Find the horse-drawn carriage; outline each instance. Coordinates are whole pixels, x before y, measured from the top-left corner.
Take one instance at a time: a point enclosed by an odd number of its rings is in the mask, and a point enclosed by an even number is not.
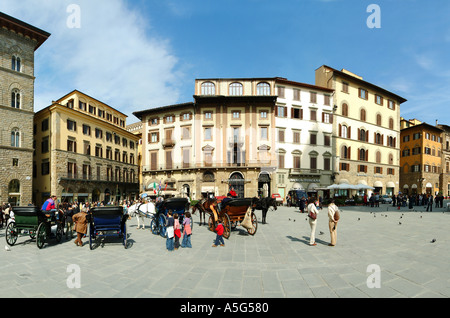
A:
[[[94,244],[97,238],[102,238],[114,236],[121,238],[123,244],[126,249],[127,247],[127,239],[126,222],[128,215],[124,213],[123,207],[119,206],[107,206],[103,207],[93,207],[88,215],[89,227],[89,243],[91,251],[94,248]]]
[[[276,211],[276,201],[264,201],[264,199],[254,198],[237,198],[218,200],[216,197],[208,197],[201,200],[193,207],[193,213],[198,210],[200,213],[200,224],[202,215],[209,214],[208,227],[213,232],[217,225],[217,221],[220,220],[224,227],[223,237],[228,239],[231,233],[232,228],[236,227],[238,223],[246,228],[249,235],[255,235],[258,227],[258,221],[254,211],[257,209],[263,209],[263,223],[265,223],[266,214],[269,207],[273,206]],[[247,216],[248,220],[245,220]]]
[[[63,223],[58,220],[56,216],[57,210],[45,211],[41,211],[38,207],[30,206],[25,207],[13,207],[12,211],[14,214],[14,220],[9,223],[6,230],[6,241],[8,245],[13,246],[17,240],[22,231],[27,231],[29,236],[33,239],[36,239],[37,246],[40,250],[50,237],[54,237],[58,243],[61,241],[63,233]],[[53,226],[56,226],[56,232],[54,235],[51,230]]]
[[[166,224],[167,214],[171,209],[173,213],[178,214],[180,224],[182,224],[185,216],[185,212],[189,210],[190,207],[188,199],[184,198],[169,198],[160,203],[156,204],[156,214],[153,218],[151,222],[151,230],[153,234],[158,235],[158,234],[165,238],[166,234]],[[191,224],[192,227],[192,221]]]

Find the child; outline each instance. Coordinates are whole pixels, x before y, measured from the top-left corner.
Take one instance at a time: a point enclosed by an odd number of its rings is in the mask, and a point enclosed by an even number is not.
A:
[[[191,227],[191,220],[190,218],[191,216],[189,212],[185,212],[185,217],[183,221],[183,229],[184,227],[183,234],[183,238],[181,247],[186,248],[184,247],[191,248],[192,248],[191,241],[192,228]]]
[[[83,237],[87,232],[87,218],[86,220],[87,214],[87,210],[84,206],[80,212],[74,215],[73,215],[72,219],[75,224],[75,228],[74,228],[77,233],[77,237],[75,241],[74,240],[75,245],[82,247],[83,246],[83,242],[81,240]]]
[[[174,219],[172,215],[174,211],[170,210],[168,212],[168,217],[166,223],[166,234],[167,238],[166,243],[166,247],[169,251],[173,251],[174,249]]]
[[[176,251],[178,249],[180,245],[179,240],[181,236],[181,232],[180,229],[181,229],[177,213],[175,213],[174,216],[174,234],[175,242],[174,247]]]
[[[222,224],[220,218],[218,221],[218,224],[215,230],[217,233],[216,239],[214,244],[211,246],[216,248],[220,241],[221,242],[220,246],[224,246],[224,242],[223,237],[224,228]]]

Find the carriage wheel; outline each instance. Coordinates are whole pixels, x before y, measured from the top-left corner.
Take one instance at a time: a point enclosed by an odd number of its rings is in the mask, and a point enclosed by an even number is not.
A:
[[[6,231],[6,241],[8,245],[12,246],[16,243],[18,236],[18,232],[16,227],[15,222],[10,222],[12,223],[8,224]]]
[[[58,223],[56,230],[56,240],[59,244],[61,242],[63,234],[63,225],[62,223]]]
[[[159,226],[157,224],[156,218],[153,218],[150,225],[151,231],[154,235],[158,235],[159,233]]]
[[[165,227],[166,221],[166,217],[162,214],[161,214],[158,221],[159,223],[159,233],[164,239],[166,236],[166,225]]]
[[[94,249],[93,248],[93,244],[95,239],[95,233],[94,228],[91,223],[89,226],[89,242],[90,250]]]
[[[127,238],[126,223],[125,225],[124,223],[122,232],[123,238],[123,244],[125,249],[127,249]]]
[[[212,216],[211,214],[208,220],[208,229],[213,232],[214,232],[215,228],[215,223],[213,218],[213,214]]]
[[[251,216],[252,228],[247,230],[249,234],[253,236],[253,234],[254,236],[257,230],[257,227],[258,223],[256,215],[252,212]]]
[[[224,228],[224,230],[223,237],[227,239],[230,237],[231,231],[231,222],[228,214],[224,213],[222,216],[222,224]]]
[[[36,240],[37,246],[40,250],[42,248],[45,243],[47,239],[47,228],[45,223],[43,222],[39,224],[36,235]]]

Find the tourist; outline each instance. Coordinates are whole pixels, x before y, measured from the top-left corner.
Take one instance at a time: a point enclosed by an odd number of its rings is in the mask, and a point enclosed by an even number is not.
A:
[[[336,245],[337,237],[337,233],[336,229],[338,221],[338,217],[339,213],[338,208],[335,204],[333,199],[332,198],[328,208],[329,226],[331,241],[329,245],[330,246],[334,246]]]
[[[224,228],[220,219],[218,220],[218,224],[215,230],[215,231],[217,234],[215,241],[215,243],[211,246],[214,247],[218,247],[216,246],[220,244],[218,243],[221,243],[220,246],[224,246],[225,245],[224,243],[223,236]]]
[[[174,224],[173,211],[171,210],[169,210],[167,216],[168,216],[166,222],[166,236],[167,238],[166,243],[166,247],[169,251],[173,251],[174,249]]]
[[[310,198],[308,202],[307,211],[308,211],[309,223],[311,228],[310,243],[311,246],[316,246],[315,239],[315,233],[317,222],[317,216],[319,212],[318,211],[315,205],[314,200],[313,198]]]
[[[74,215],[73,215],[72,219],[75,224],[75,230],[77,233],[77,237],[75,241],[74,242],[76,246],[78,246],[82,247],[83,245],[82,239],[85,234],[86,236],[87,230],[87,208],[83,207],[80,212]]]
[[[174,238],[175,240],[174,245],[174,249],[176,250],[178,249],[180,245],[179,240],[181,236],[181,229],[177,213],[174,213]]]
[[[185,212],[185,216],[183,222],[183,238],[181,246],[183,248],[192,248],[191,239],[192,230],[191,223],[191,216],[190,212]]]

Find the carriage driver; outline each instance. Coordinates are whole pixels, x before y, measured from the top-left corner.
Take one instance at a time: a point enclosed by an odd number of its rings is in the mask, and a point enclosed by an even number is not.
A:
[[[43,212],[50,211],[55,211],[56,219],[59,220],[59,213],[56,208],[56,203],[57,197],[56,195],[52,195],[50,198],[45,201],[41,208],[41,209]]]

